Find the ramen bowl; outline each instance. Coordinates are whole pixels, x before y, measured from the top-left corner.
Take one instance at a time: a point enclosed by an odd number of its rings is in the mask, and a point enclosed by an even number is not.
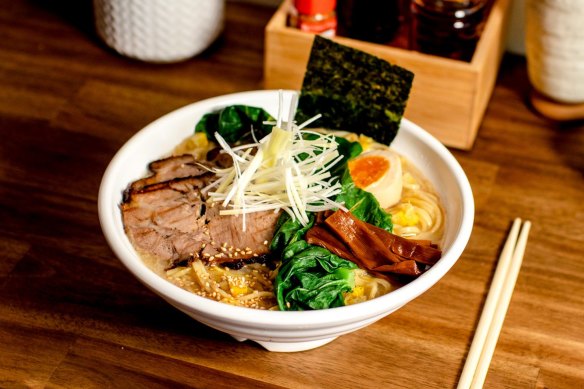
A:
[[[303,311],[267,311],[235,306],[201,297],[172,284],[149,268],[135,250],[125,233],[119,206],[122,201],[122,194],[130,182],[146,175],[148,163],[165,156],[182,140],[191,134],[195,125],[204,114],[229,105],[240,104],[262,107],[274,116],[278,109],[278,91],[253,91],[212,98],[189,105],[165,115],[138,132],[119,150],[110,163],[102,179],[98,201],[100,222],[106,239],[116,256],[138,280],[173,306],[201,323],[231,335],[238,340],[252,340],[271,351],[301,351],[321,346],[340,336],[360,329],[385,317],[421,295],[439,281],[451,268],[461,255],[470,237],[474,216],[474,203],[470,185],[464,172],[447,148],[427,132],[404,118],[397,136],[391,146],[411,161],[434,186],[441,199],[446,217],[442,248],[442,258],[427,271],[409,283],[383,296],[357,304],[323,310]],[[287,91],[284,95],[288,102],[293,92]]]

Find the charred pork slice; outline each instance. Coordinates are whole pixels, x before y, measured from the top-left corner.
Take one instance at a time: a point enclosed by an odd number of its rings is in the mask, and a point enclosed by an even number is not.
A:
[[[265,260],[265,256],[269,253],[268,246],[273,236],[279,214],[270,211],[246,214],[246,230],[243,232],[243,216],[230,216],[220,215],[220,205],[208,202],[200,190],[214,179],[214,175],[206,170],[198,171],[196,176],[174,177],[171,171],[181,176],[198,163],[184,156],[152,162],[149,166],[153,172],[152,176],[136,181],[129,186],[125,193],[121,208],[125,230],[135,248],[144,255],[149,255],[162,262],[165,268],[171,268],[179,264],[188,263],[194,258],[200,258],[206,262],[219,264],[240,262],[244,260]],[[159,182],[161,178],[167,179]]]
[[[243,227],[243,216],[220,215],[220,204],[215,204],[214,206],[208,207],[206,216],[207,222],[206,228],[212,240],[211,245],[207,245],[201,254],[206,258],[210,258],[217,263],[233,262],[237,260],[259,258],[269,253],[269,244],[275,232],[276,223],[280,213],[275,213],[272,211],[256,212],[245,215],[245,220],[246,228],[244,232]]]
[[[151,175],[142,179],[138,180],[131,184],[129,190],[139,190],[149,185],[180,178],[206,176],[210,175],[209,165],[205,163],[197,161],[192,154],[184,154],[186,155],[174,156],[151,162],[149,168]]]
[[[137,250],[142,253],[151,255],[157,259],[170,264],[192,257],[201,250],[204,244],[210,242],[210,238],[205,232],[205,201],[201,197],[200,187],[202,182],[199,178],[188,177],[147,186],[140,190],[131,191],[126,201],[121,206],[124,225],[127,234]]]

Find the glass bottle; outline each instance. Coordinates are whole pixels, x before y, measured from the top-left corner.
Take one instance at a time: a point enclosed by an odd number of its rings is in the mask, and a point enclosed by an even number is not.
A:
[[[429,54],[467,61],[471,61],[476,46],[484,27],[487,9],[487,0],[411,0],[411,49]]]
[[[386,43],[392,40],[398,30],[400,23],[400,0],[339,0],[337,5],[338,25],[339,36],[340,35],[364,41],[379,43]]]
[[[335,36],[337,27],[336,4],[336,0],[294,0],[293,5],[288,16],[288,25],[299,29],[303,31],[318,34],[329,37]]]

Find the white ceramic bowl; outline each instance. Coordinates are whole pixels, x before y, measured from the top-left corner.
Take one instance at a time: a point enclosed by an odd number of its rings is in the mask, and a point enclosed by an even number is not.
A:
[[[418,126],[404,119],[397,137],[392,144],[395,149],[411,160],[434,185],[442,199],[446,216],[446,224],[442,258],[432,268],[410,283],[388,294],[364,303],[324,310],[295,312],[265,311],[233,306],[197,296],[174,285],[153,272],[142,262],[124,232],[119,205],[122,199],[122,192],[130,182],[145,175],[148,163],[167,154],[185,137],[192,133],[194,126],[202,115],[218,108],[234,104],[243,104],[262,107],[275,116],[277,112],[278,91],[254,91],[228,95],[197,102],[167,114],[141,130],[126,143],[113,158],[104,175],[99,192],[99,216],[104,234],[113,251],[123,263],[140,281],[175,307],[202,323],[231,335],[238,340],[253,340],[271,351],[299,351],[314,348],[327,343],[339,336],[364,327],[390,314],[426,291],[444,276],[459,258],[470,237],[474,216],[474,203],[470,185],[464,172],[450,152],[437,140]],[[291,92],[285,92],[285,101],[289,100]]]

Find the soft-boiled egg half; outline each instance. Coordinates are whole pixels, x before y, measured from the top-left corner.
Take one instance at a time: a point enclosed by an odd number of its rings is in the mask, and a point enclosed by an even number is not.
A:
[[[374,195],[379,202],[382,208],[388,208],[398,203],[401,197],[402,189],[402,172],[401,161],[399,155],[388,149],[376,149],[364,153],[353,159],[348,162],[349,171],[356,186]]]

